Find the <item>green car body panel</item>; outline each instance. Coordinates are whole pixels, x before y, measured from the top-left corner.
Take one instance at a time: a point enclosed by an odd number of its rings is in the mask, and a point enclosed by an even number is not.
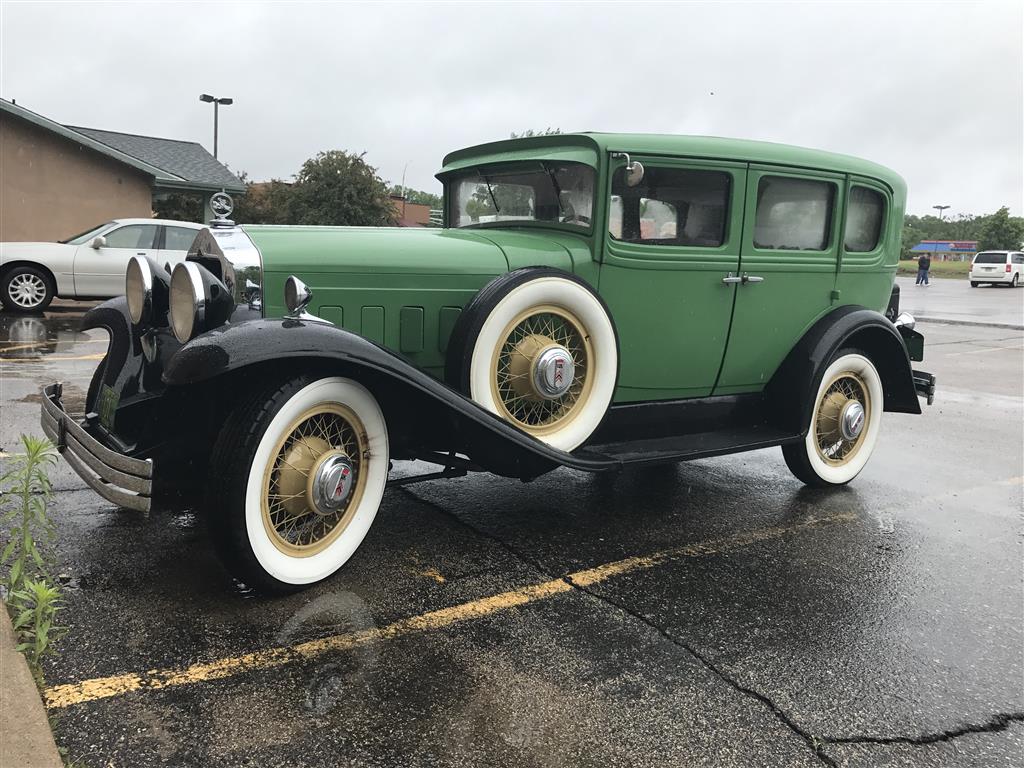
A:
[[[887,168],[849,156],[776,144],[719,138],[595,133],[532,137],[470,147],[448,154],[437,177],[445,184],[445,210],[452,206],[449,177],[479,167],[536,161],[584,163],[596,171],[596,191],[590,228],[539,222],[494,222],[459,228],[424,229],[244,226],[263,258],[267,317],[284,315],[283,286],[288,275],[296,275],[314,291],[311,312],[399,353],[433,376],[442,377],[448,338],[462,309],[485,284],[505,272],[529,266],[548,266],[574,273],[594,287],[607,304],[620,341],[617,403],[757,392],[764,388],[793,346],[815,322],[834,309],[850,305],[885,311],[896,273],[906,195],[905,181]],[[621,152],[649,167],[720,171],[728,175],[729,202],[724,241],[716,247],[630,243],[610,237],[608,224],[613,173],[627,163]],[[833,201],[827,248],[813,251],[757,248],[753,237],[760,179],[768,176],[832,183]],[[844,241],[847,201],[854,186],[870,188],[885,199],[885,212],[876,249],[869,252],[847,252]],[[723,277],[746,274],[764,279],[757,283],[723,284]]]

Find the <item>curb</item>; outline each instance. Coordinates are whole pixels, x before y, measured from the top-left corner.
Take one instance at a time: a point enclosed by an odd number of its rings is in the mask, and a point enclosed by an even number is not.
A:
[[[6,605],[0,601],[0,671],[0,766],[21,766],[25,768],[62,768],[63,763],[59,755],[41,698],[24,656],[15,649],[15,637]]]
[[[1001,323],[977,321],[971,321],[928,316],[917,313],[912,310],[907,310],[917,321],[929,323],[968,326],[985,327],[1024,331],[1024,325],[1018,325],[1006,323]]]

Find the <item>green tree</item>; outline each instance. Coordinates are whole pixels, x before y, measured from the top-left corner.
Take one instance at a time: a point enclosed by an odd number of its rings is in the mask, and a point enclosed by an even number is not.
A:
[[[365,154],[356,154],[338,150],[319,153],[304,163],[289,191],[289,223],[313,225],[388,226],[396,224],[396,213],[385,183],[378,175],[376,169],[367,164],[363,158]]]
[[[1010,217],[1008,208],[1004,206],[986,218],[979,235],[979,249],[984,250],[1012,250],[1019,249],[1024,239],[1024,220],[1019,217]]]
[[[276,179],[266,182],[250,182],[246,173],[242,172],[239,177],[246,185],[246,192],[235,199],[235,208],[230,218],[241,224],[292,224],[291,203],[291,183]]]
[[[559,135],[563,133],[559,128],[555,128],[547,127],[548,128],[537,130],[533,129],[529,129],[521,133],[511,132],[510,139],[525,138],[540,136]]]

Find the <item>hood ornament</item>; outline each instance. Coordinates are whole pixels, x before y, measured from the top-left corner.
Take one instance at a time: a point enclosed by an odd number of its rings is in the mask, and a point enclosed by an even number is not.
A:
[[[209,205],[211,210],[214,214],[214,219],[210,221],[210,226],[233,226],[234,222],[227,218],[233,212],[233,200],[226,192],[222,191],[213,194],[210,199]]]

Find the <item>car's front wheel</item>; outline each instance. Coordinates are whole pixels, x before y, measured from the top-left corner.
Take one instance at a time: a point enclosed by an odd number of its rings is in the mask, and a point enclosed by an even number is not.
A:
[[[241,581],[267,594],[294,591],[329,577],[351,557],[371,526],[385,491],[389,465],[388,436],[382,411],[371,393],[358,382],[342,378],[316,378],[303,376],[256,395],[230,415],[215,445],[207,494],[207,515],[212,538],[228,570]]]
[[[2,291],[0,291],[0,300],[9,311],[25,313],[43,311],[49,306],[55,294],[52,278],[44,271],[35,267],[25,265],[14,267],[5,272],[2,279]]]
[[[871,360],[860,351],[848,349],[839,352],[825,370],[815,397],[806,436],[801,442],[783,446],[783,454],[787,465],[797,478],[808,485],[823,487],[843,485],[851,481],[865,466],[874,448],[880,429],[883,406],[883,390],[881,378]]]

